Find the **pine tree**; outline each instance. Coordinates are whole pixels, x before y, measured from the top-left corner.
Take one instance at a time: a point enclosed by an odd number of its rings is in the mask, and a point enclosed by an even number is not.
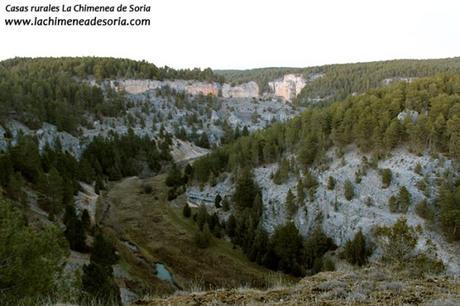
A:
[[[90,260],[95,263],[100,264],[104,266],[111,266],[118,261],[118,257],[115,252],[115,248],[113,246],[112,242],[106,238],[104,236],[101,232],[98,232],[95,237],[92,249],[91,254]]]
[[[167,176],[165,182],[168,187],[178,187],[182,185],[183,183],[182,174],[180,170],[175,163],[173,165],[169,171]]]
[[[355,194],[354,191],[354,187],[352,183],[349,179],[347,179],[344,184],[344,194],[345,198],[349,201],[352,200]]]
[[[234,196],[234,201],[237,207],[241,210],[245,208],[251,208],[254,202],[254,200],[258,192],[258,187],[254,181],[253,182],[252,174],[249,170],[245,169],[242,172],[237,182],[235,191]]]
[[[233,238],[235,236],[236,232],[236,219],[234,215],[232,213],[229,218],[226,224],[226,234],[231,238]]]
[[[1,154],[0,152],[0,186],[4,187],[5,188],[8,184],[11,176],[13,175],[14,171],[11,160],[9,154]]]
[[[367,259],[370,255],[370,251],[367,246],[365,238],[361,230],[353,237],[353,239],[348,241],[345,246],[344,253],[345,257],[351,264],[361,266],[367,263]]]
[[[214,203],[216,208],[221,208],[221,204],[222,198],[220,195],[221,194],[217,194],[215,198],[215,199]]]
[[[290,188],[287,193],[285,205],[286,205],[286,209],[288,216],[289,219],[292,219],[295,214],[297,210],[297,206],[295,202],[295,197],[292,192]]]
[[[205,148],[209,149],[210,148],[210,144],[209,141],[208,136],[204,131],[200,136],[200,138],[198,142],[197,141],[197,145],[203,148]]]
[[[208,224],[205,224],[203,228],[203,230],[196,231],[194,238],[195,243],[198,248],[204,249],[210,246],[211,234]]]
[[[389,199],[388,203],[390,212],[394,213],[399,212],[399,205],[397,197],[396,198],[393,194]]]
[[[88,294],[87,300],[90,301],[95,299],[103,301],[108,304],[115,305],[121,305],[120,294],[119,289],[115,283],[113,279],[113,272],[112,267],[108,267],[91,261],[88,265],[83,265],[82,287],[83,291]]]
[[[442,186],[440,189],[439,197],[438,201],[440,209],[440,219],[443,231],[449,239],[457,241],[460,240],[460,185],[451,187],[446,186]]]
[[[55,215],[56,214],[61,211],[62,211],[63,207],[64,191],[64,182],[58,171],[54,167],[49,171],[48,182],[48,186],[47,193],[51,203],[51,209]]]
[[[81,216],[81,221],[84,229],[88,232],[91,230],[91,222],[89,214],[87,209],[84,209]]]
[[[298,206],[302,206],[305,201],[305,196],[304,187],[303,183],[301,179],[299,179],[297,183],[297,188],[296,186],[297,194],[297,202]]]
[[[197,220],[196,220],[199,230],[202,231],[204,226],[207,222],[209,216],[206,208],[204,204],[200,205],[197,216]]]
[[[336,184],[336,180],[331,176],[329,176],[328,179],[327,188],[328,190],[332,190],[334,189]]]
[[[37,304],[31,301],[45,300],[54,294],[56,289],[56,280],[55,276],[61,273],[69,251],[61,231],[56,225],[43,224],[42,229],[27,224],[25,215],[12,203],[0,197],[0,296],[2,305],[28,305]]]
[[[16,173],[11,174],[8,179],[8,182],[6,186],[6,195],[11,199],[21,202],[23,197],[23,193],[22,189],[24,184],[24,180],[21,174],[16,172]]]
[[[411,196],[409,192],[405,186],[404,186],[400,189],[398,197],[399,207],[400,212],[406,213],[411,203]]]
[[[64,219],[64,223],[66,227],[64,234],[68,241],[71,249],[80,252],[87,252],[86,237],[84,227],[81,221],[77,215],[74,207],[70,205],[67,205],[65,210]]]
[[[381,173],[382,181],[383,188],[388,188],[390,186],[392,179],[392,173],[390,169],[383,169]]]
[[[273,247],[277,258],[279,259],[278,264],[278,268],[286,273],[290,273],[296,276],[303,276],[305,273],[304,267],[305,255],[305,251],[302,238],[294,223],[290,222],[277,228],[274,233],[272,239]]]
[[[227,197],[225,197],[222,202],[222,207],[225,212],[226,212],[230,210],[230,205],[228,200]]]
[[[399,143],[401,136],[401,130],[400,123],[398,119],[394,119],[387,128],[384,135],[384,143],[385,147],[389,150],[395,147]]]
[[[447,132],[449,136],[449,152],[452,157],[457,159],[458,161],[460,158],[460,115],[456,115],[447,122]]]
[[[256,261],[259,265],[263,263],[264,256],[265,256],[268,250],[269,238],[267,232],[260,226],[259,226],[256,231],[255,237],[253,242],[249,251],[248,258],[252,261]]]
[[[191,214],[191,209],[188,203],[186,202],[183,209],[183,216],[186,218],[190,218]]]

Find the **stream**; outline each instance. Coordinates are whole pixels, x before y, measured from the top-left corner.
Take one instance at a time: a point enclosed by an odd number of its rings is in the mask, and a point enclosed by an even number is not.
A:
[[[164,264],[157,262],[154,267],[155,269],[155,275],[160,279],[169,283],[177,289],[181,289],[181,288],[176,282],[172,274],[167,268]]]

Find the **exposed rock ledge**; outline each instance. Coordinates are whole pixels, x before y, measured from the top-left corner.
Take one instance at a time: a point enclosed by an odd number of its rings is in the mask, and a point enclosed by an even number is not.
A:
[[[301,91],[305,86],[307,82],[302,75],[292,74],[286,74],[283,78],[269,83],[270,88],[274,95],[281,97],[288,101],[292,101]]]
[[[162,87],[167,86],[177,91],[181,91],[191,95],[196,95],[200,94],[218,96],[220,95],[225,98],[251,98],[259,96],[259,86],[253,81],[235,86],[232,86],[228,84],[221,84],[213,82],[203,82],[195,81],[175,80],[174,81],[168,80],[163,81],[153,80],[139,80],[129,79],[127,80],[120,80],[110,81],[111,86],[117,90],[124,90],[128,93],[133,94],[140,94],[150,90],[158,89]]]

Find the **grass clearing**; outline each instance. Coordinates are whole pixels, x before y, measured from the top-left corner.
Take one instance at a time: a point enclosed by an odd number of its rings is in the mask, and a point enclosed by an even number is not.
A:
[[[167,189],[164,183],[164,175],[146,179],[140,179],[136,177],[128,178],[114,184],[111,188],[99,201],[98,217],[99,223],[116,241],[117,248],[120,252],[122,264],[128,267],[128,271],[138,279],[138,283],[147,293],[161,295],[171,293],[174,289],[168,284],[157,279],[154,275],[154,263],[159,262],[165,264],[174,276],[176,282],[185,290],[192,290],[198,287],[203,289],[232,288],[244,286],[265,288],[271,286],[274,279],[292,282],[293,279],[283,275],[274,277],[273,272],[249,261],[240,249],[234,248],[230,242],[220,239],[213,238],[210,247],[206,249],[200,249],[194,245],[193,238],[197,228],[192,218],[184,218],[182,214],[182,208],[185,202],[184,194],[172,202],[166,201]],[[152,192],[147,194],[143,193],[143,187],[146,183],[152,186]]]

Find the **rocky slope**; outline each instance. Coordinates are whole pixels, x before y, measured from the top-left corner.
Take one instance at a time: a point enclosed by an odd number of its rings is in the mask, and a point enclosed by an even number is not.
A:
[[[292,101],[301,91],[305,86],[307,84],[305,80],[302,75],[286,74],[281,79],[273,81],[274,82],[269,82],[269,86],[271,90],[275,96],[283,97],[286,101]]]
[[[442,234],[431,229],[430,222],[423,219],[416,214],[415,209],[416,204],[423,200],[431,201],[436,196],[437,178],[447,174],[454,167],[451,160],[440,158],[434,158],[428,155],[417,156],[404,149],[400,149],[393,152],[391,157],[379,162],[376,168],[369,167],[365,161],[372,157],[361,154],[351,146],[342,157],[337,156],[334,150],[327,152],[330,163],[326,169],[313,169],[319,183],[314,199],[305,201],[299,208],[293,219],[300,232],[307,237],[319,223],[323,230],[339,247],[353,237],[360,229],[369,236],[377,225],[391,225],[402,216],[406,217],[409,225],[416,227],[420,225],[422,230],[417,248],[424,253],[432,243],[436,246],[438,259],[442,260],[449,273],[458,275],[460,271],[460,245],[446,242]],[[278,165],[274,164],[263,167],[255,168],[254,173],[255,180],[261,188],[264,205],[263,220],[264,227],[270,232],[288,219],[285,204],[287,192],[290,188],[295,194],[298,177],[292,174],[286,183],[278,185],[272,181],[272,174],[276,172]],[[189,188],[187,192],[190,201],[207,205],[212,207],[215,195],[219,194],[223,197],[231,197],[234,191],[232,177],[228,176],[214,186],[206,186],[201,189],[197,187]],[[402,186],[406,187],[411,195],[411,204],[407,213],[391,213],[388,204],[390,196],[397,194]],[[355,181],[356,174],[364,170],[359,183],[354,182],[355,197],[349,201],[345,199],[343,186],[347,179]],[[391,185],[387,188],[383,188],[379,169],[391,169],[393,176]],[[332,190],[327,189],[327,182],[330,175],[336,179],[336,187]],[[419,182],[424,181],[427,185],[426,190],[421,190]],[[421,165],[422,171],[416,174],[415,170],[417,164]],[[379,255],[377,250],[374,259]],[[229,215],[222,213],[222,217]]]
[[[94,137],[101,136],[105,137],[112,132],[125,135],[130,127],[135,134],[152,138],[157,137],[161,127],[174,136],[181,127],[185,130],[187,138],[193,137],[197,138],[203,133],[207,134],[210,144],[219,144],[221,138],[224,134],[224,122],[232,129],[248,127],[249,132],[264,128],[274,122],[288,120],[300,112],[290,105],[271,98],[255,99],[258,84],[245,84],[234,87],[224,87],[223,90],[229,97],[218,97],[208,101],[205,96],[199,95],[202,82],[195,82],[190,85],[185,81],[153,81],[149,80],[129,81],[124,83],[110,82],[109,86],[128,86],[130,92],[126,96],[126,110],[120,117],[100,117],[88,116],[89,125],[81,126],[79,135],[72,135],[66,132],[58,131],[55,125],[45,123],[38,129],[31,129],[15,119],[5,120],[0,127],[0,150],[5,150],[9,144],[14,145],[19,135],[37,136],[41,150],[47,145],[54,145],[58,140],[64,150],[79,158],[86,146]],[[173,148],[174,156],[177,161],[199,157],[208,151],[193,144],[193,139],[175,139]],[[167,95],[160,93],[166,84],[175,84],[179,94],[168,91]],[[184,102],[180,94],[184,92],[194,92]],[[249,92],[248,97],[244,97],[247,91]],[[103,87],[109,85],[104,82]]]

